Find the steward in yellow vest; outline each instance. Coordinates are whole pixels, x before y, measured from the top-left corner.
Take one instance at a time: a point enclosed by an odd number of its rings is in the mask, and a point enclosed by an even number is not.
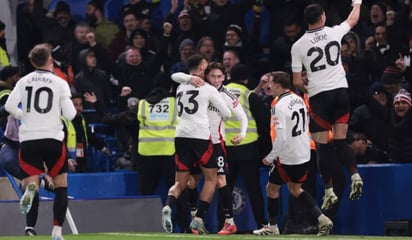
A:
[[[258,95],[247,88],[247,84],[249,76],[249,70],[246,65],[238,63],[231,68],[230,74],[231,78],[230,83],[225,86],[231,93],[237,96],[248,118],[248,129],[245,137],[241,143],[237,145],[232,145],[228,140],[226,143],[228,165],[231,167],[228,176],[228,185],[233,189],[237,177],[241,176],[246,184],[245,184],[248,194],[256,224],[261,225],[266,223],[263,195],[260,182],[260,171],[261,161],[270,151],[272,147],[270,136],[270,112]],[[230,118],[225,121],[226,127],[226,138],[231,139],[235,133],[239,132],[240,123],[235,119]]]
[[[138,139],[139,169],[139,185],[140,193],[144,195],[150,195],[155,193],[157,185],[162,175],[169,186],[174,184],[175,167],[174,158],[175,151],[174,140],[177,116],[175,105],[175,98],[173,94],[172,82],[169,74],[163,72],[159,72],[154,79],[154,88],[145,99],[141,99],[138,104],[137,119],[139,123]]]

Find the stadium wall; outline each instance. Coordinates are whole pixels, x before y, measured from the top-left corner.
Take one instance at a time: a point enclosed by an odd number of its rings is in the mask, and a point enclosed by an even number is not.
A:
[[[412,164],[381,164],[379,165],[360,165],[359,170],[364,182],[364,189],[361,199],[356,201],[349,200],[349,188],[350,180],[347,176],[347,184],[334,226],[335,233],[346,235],[374,235],[381,236],[385,234],[385,222],[412,220],[412,193],[411,189],[412,177]],[[108,172],[107,173],[69,174],[69,195],[72,199],[70,204],[87,205],[87,200],[108,199],[127,199],[132,202],[141,201],[132,199],[138,194],[138,172]],[[234,192],[234,216],[240,232],[252,231],[256,226],[243,180],[239,179]],[[153,211],[144,211],[136,210],[119,212],[120,216],[127,218],[131,215],[137,215],[144,219],[158,218],[153,223],[157,227],[156,231],[162,231],[160,224],[160,218],[161,206],[167,195],[167,185],[163,181],[158,188],[157,193],[160,197],[154,206]],[[217,222],[215,214],[217,206],[215,197],[210,207],[206,220],[207,228],[213,232],[217,232]],[[279,222],[282,227],[287,210],[287,190],[284,186],[281,191],[281,206]],[[267,180],[268,168],[261,168],[261,179],[263,193]],[[6,207],[0,206],[0,210],[6,211],[13,211],[18,214],[17,201],[8,201],[7,204],[15,204],[15,207]],[[74,220],[85,218],[82,211],[71,210]],[[316,198],[320,204],[323,186],[319,180],[317,184],[318,194]],[[139,227],[142,223],[135,218],[129,220],[135,222],[136,229],[142,230],[146,227]],[[115,209],[123,204],[115,201],[108,204]],[[52,194],[42,191],[41,196],[52,199]],[[109,228],[102,227],[94,230],[99,231],[109,231]],[[8,216],[12,213],[4,213],[0,212],[0,216]],[[85,211],[90,215],[96,212]],[[102,208],[106,211],[106,207]]]

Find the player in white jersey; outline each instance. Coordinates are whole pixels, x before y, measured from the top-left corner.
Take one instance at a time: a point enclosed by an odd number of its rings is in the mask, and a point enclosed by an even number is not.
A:
[[[19,158],[19,163],[23,173],[26,176],[23,181],[26,186],[26,190],[20,201],[20,211],[25,214],[30,210],[35,193],[39,190],[39,175],[47,170],[47,172],[53,179],[55,187],[54,193],[55,193],[53,213],[53,221],[52,240],[58,240],[63,239],[62,234],[62,228],[68,204],[67,193],[67,174],[66,147],[63,141],[64,135],[61,115],[70,120],[75,117],[76,111],[71,100],[71,95],[69,86],[65,81],[53,73],[53,59],[51,55],[52,47],[48,44],[38,44],[29,52],[29,59],[36,70],[21,78],[11,93],[5,105],[6,110],[17,119],[21,120],[21,125],[19,128],[19,139],[20,143]]]
[[[176,95],[178,122],[176,129],[175,142],[176,155],[175,159],[176,163],[176,174],[175,183],[169,190],[165,206],[162,210],[162,225],[166,232],[173,232],[173,227],[171,217],[171,213],[172,207],[181,193],[186,188],[190,175],[189,170],[196,164],[198,164],[203,174],[205,181],[200,195],[200,199],[196,213],[190,225],[191,229],[198,233],[207,233],[207,229],[204,227],[203,218],[213,197],[216,185],[217,177],[216,178],[217,164],[213,156],[213,145],[211,141],[211,135],[208,117],[208,109],[209,105],[215,106],[223,117],[228,117],[232,114],[229,109],[224,103],[215,87],[208,84],[198,87],[191,84],[180,84],[177,90]],[[201,55],[192,55],[187,62],[187,66],[191,74],[199,77],[204,78],[204,71],[207,66],[207,62]]]
[[[224,215],[224,222],[222,228],[218,233],[220,235],[229,235],[237,232],[237,228],[234,222],[233,217],[232,195],[229,186],[227,186],[226,175],[228,172],[228,166],[226,161],[225,138],[225,129],[223,119],[217,108],[210,104],[208,115],[212,140],[214,147],[215,156],[218,167],[217,187],[219,194],[219,201],[222,205],[221,213]],[[238,134],[234,138],[229,140],[234,144],[237,144],[241,142],[246,135],[247,125],[247,117],[241,106],[237,97],[228,91],[222,84],[225,78],[224,72],[225,70],[223,64],[216,62],[210,62],[205,72],[206,81],[218,89],[219,93],[226,105],[240,122],[241,127]],[[189,205],[193,206],[196,201],[198,179],[198,174],[195,174],[194,181],[189,181],[188,187],[189,197]],[[182,73],[176,73],[171,76],[176,82],[183,83],[187,83],[191,81],[191,79],[202,81],[201,79],[195,79],[189,75]]]
[[[270,86],[273,96],[279,98],[276,104],[271,110],[271,123],[275,129],[276,135],[273,140],[273,146],[271,151],[262,161],[264,165],[272,166],[267,186],[268,198],[269,224],[265,230],[265,228],[254,231],[255,234],[263,235],[268,234],[275,235],[279,234],[279,230],[277,226],[277,221],[279,205],[279,192],[282,184],[286,183],[289,191],[292,196],[296,198],[299,203],[309,208],[314,216],[319,221],[319,236],[328,235],[333,225],[332,221],[321,212],[311,195],[302,188],[302,184],[306,181],[310,158],[310,142],[308,117],[309,117],[305,102],[301,97],[291,91],[291,80],[290,75],[285,72],[272,72]]]
[[[341,60],[340,51],[342,38],[359,20],[361,0],[353,0],[353,8],[346,20],[337,26],[331,27],[325,26],[326,18],[323,8],[318,4],[312,4],[306,7],[304,13],[305,20],[308,25],[308,30],[300,39],[293,44],[291,52],[292,60],[293,84],[300,89],[308,92],[311,109],[310,133],[313,139],[317,144],[317,151],[319,162],[319,168],[325,187],[325,193],[322,209],[327,210],[335,206],[343,192],[341,176],[333,173],[341,167],[341,161],[349,166],[352,176],[350,199],[358,199],[361,194],[363,183],[357,169],[355,155],[346,142],[349,116],[349,98],[347,92],[348,86]],[[301,75],[304,66],[308,76],[307,89]],[[333,142],[328,138],[331,130],[333,134]],[[338,187],[339,192],[333,190]]]

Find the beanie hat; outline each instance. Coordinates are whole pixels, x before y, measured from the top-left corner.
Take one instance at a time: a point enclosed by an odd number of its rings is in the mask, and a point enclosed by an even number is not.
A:
[[[131,44],[133,42],[133,38],[138,35],[141,35],[146,41],[148,38],[148,34],[144,29],[138,28],[134,30],[133,30],[130,35],[129,40]]]
[[[384,71],[382,75],[382,83],[385,84],[397,84],[401,82],[401,74],[399,68],[398,68],[394,66],[387,66],[384,70]]]
[[[164,72],[158,72],[155,77],[154,80],[154,88],[162,88],[169,89],[172,84],[172,82],[169,74],[168,74]]]
[[[58,15],[56,14],[60,12],[65,12],[69,14],[70,16],[70,9],[69,5],[65,2],[63,1],[59,1],[57,4],[53,14],[54,14],[54,16]]]
[[[226,32],[230,30],[236,32],[236,34],[240,37],[238,38],[242,38],[243,34],[243,30],[242,29],[239,25],[235,24],[231,24],[226,30]]]
[[[375,94],[382,93],[386,93],[386,90],[383,84],[379,81],[374,81],[376,82],[373,82],[369,88],[369,94]]]
[[[393,104],[397,103],[398,102],[402,101],[406,102],[409,106],[412,106],[411,95],[408,91],[402,88],[401,88],[397,94],[395,96],[393,100]]]
[[[195,45],[193,40],[189,38],[186,38],[182,40],[179,46],[179,51],[181,51],[183,47],[187,46],[188,45],[192,46],[194,49],[194,45]]]
[[[233,66],[232,67],[230,72],[230,76],[232,81],[240,81],[245,80],[249,78],[249,69],[246,65],[239,63],[238,63]]]

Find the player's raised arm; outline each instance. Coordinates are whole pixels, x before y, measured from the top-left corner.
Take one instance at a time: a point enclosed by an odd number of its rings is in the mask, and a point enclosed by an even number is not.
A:
[[[180,84],[181,83],[187,84],[190,83],[197,87],[205,85],[204,84],[204,80],[201,78],[197,76],[192,75],[181,72],[176,72],[178,73],[174,73],[171,75],[171,79],[175,82]]]
[[[350,25],[350,28],[353,28],[357,23],[359,19],[360,15],[360,9],[362,1],[363,0],[353,0],[352,3],[353,7],[351,12],[350,13],[348,17],[345,21]]]

